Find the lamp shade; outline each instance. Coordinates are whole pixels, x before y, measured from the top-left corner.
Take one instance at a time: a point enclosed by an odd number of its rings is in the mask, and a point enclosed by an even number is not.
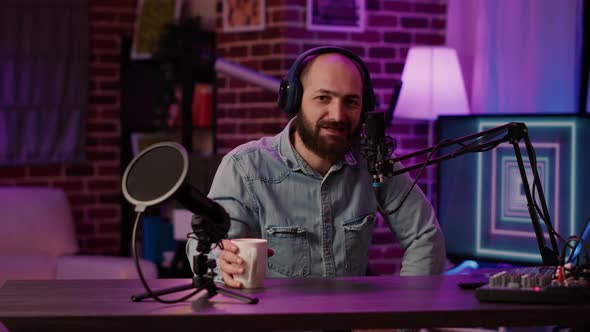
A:
[[[426,46],[410,47],[402,75],[403,85],[395,111],[394,116],[399,118],[435,120],[439,115],[448,115],[469,114],[469,108],[463,79],[456,51],[452,48],[439,46],[435,47]]]

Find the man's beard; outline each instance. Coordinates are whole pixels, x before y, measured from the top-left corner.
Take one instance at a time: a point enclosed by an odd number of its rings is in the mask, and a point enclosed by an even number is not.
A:
[[[321,128],[338,129],[344,129],[349,132],[352,125],[349,121],[320,120],[315,125],[310,122],[303,112],[299,112],[295,120],[296,129],[304,145],[310,150],[319,156],[334,161],[342,159],[346,153],[350,150],[352,143],[359,139],[360,132],[360,128],[358,128],[344,137],[333,136],[329,139],[320,135]]]

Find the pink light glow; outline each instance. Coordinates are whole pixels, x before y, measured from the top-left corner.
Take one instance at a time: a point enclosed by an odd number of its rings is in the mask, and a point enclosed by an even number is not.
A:
[[[439,115],[450,115],[469,114],[469,110],[464,83],[456,52],[452,47],[435,47],[419,46],[410,48],[402,75],[403,84],[397,106],[394,113],[396,117],[402,118],[435,120]]]

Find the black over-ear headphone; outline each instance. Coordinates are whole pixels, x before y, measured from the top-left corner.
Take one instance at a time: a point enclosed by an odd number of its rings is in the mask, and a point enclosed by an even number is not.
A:
[[[376,99],[372,86],[369,72],[364,62],[355,54],[345,49],[338,47],[327,47],[319,47],[308,50],[299,56],[292,65],[285,78],[281,82],[278,98],[278,105],[280,110],[292,116],[296,114],[300,108],[303,92],[303,88],[299,78],[301,67],[305,60],[310,56],[331,53],[337,53],[345,56],[357,64],[360,69],[363,83],[362,110],[363,114],[374,110]]]

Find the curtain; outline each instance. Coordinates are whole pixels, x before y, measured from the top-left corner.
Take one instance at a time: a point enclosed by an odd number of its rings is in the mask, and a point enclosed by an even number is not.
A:
[[[564,1],[560,0],[449,0],[447,38],[448,45],[457,49],[461,61],[473,113],[578,113],[580,90],[583,4],[581,0]]]
[[[0,165],[23,165],[74,162],[84,158],[85,137],[88,91],[88,0],[3,0],[0,10]]]

